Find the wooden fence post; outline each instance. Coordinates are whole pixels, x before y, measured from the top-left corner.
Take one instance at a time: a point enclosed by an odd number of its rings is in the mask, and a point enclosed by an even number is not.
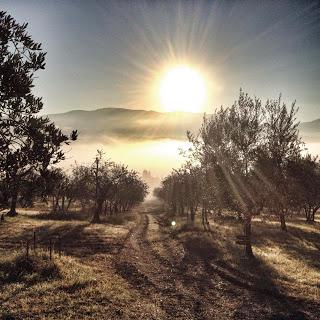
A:
[[[29,257],[29,240],[27,240],[26,243],[26,256],[28,260]]]
[[[61,256],[61,238],[59,234],[58,239],[58,245],[59,259]]]
[[[49,252],[50,261],[52,258],[52,241],[50,237],[49,244],[49,250],[50,254]]]
[[[33,249],[35,255],[36,253],[36,233],[34,230],[33,235]]]

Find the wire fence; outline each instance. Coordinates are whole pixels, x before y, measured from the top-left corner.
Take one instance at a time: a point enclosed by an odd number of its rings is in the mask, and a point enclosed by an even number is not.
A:
[[[41,252],[42,253],[44,253],[48,255],[50,260],[54,259],[53,258],[53,254],[56,253],[58,254],[58,257],[61,257],[62,247],[62,243],[61,238],[58,234],[58,236],[51,237],[45,241],[40,241],[37,236],[36,232],[34,230],[33,235],[33,236],[28,239],[24,241],[22,241],[22,245],[27,258],[32,254],[36,255]]]

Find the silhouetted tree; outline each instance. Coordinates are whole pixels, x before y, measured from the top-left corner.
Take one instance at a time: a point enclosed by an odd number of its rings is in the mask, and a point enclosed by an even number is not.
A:
[[[32,92],[34,76],[35,72],[45,67],[45,54],[41,48],[41,44],[33,41],[26,31],[27,24],[19,24],[9,15],[1,10],[0,15],[0,115],[1,119],[0,126],[0,171],[5,173],[5,179],[11,199],[9,215],[17,215],[16,206],[18,197],[23,179],[33,171],[44,172],[51,164],[55,164],[64,159],[64,154],[60,147],[77,138],[77,134],[74,130],[69,137],[64,134],[47,118],[37,115],[43,106],[41,98],[35,97]]]
[[[20,206],[25,207],[32,207],[34,204],[35,199],[41,196],[42,192],[42,177],[36,172],[32,171],[21,181],[20,190],[20,197],[18,203],[19,201]]]
[[[136,205],[144,200],[148,191],[148,186],[135,171],[129,170],[126,166],[109,161],[103,160],[103,153],[99,151],[93,164],[88,166],[84,165],[74,167],[71,174],[68,178],[71,182],[70,194],[73,200],[79,200],[83,208],[87,205],[93,208],[93,213],[91,221],[94,223],[99,223],[103,213],[107,213],[112,214],[129,210]]]
[[[290,161],[287,166],[287,174],[290,180],[289,187],[290,185],[290,192],[292,200],[297,208],[302,208],[305,214],[306,220],[309,222],[314,222],[316,212],[320,209],[320,165],[316,158],[312,158],[311,155],[307,155],[302,157],[295,161]]]
[[[292,204],[290,200],[290,192],[286,174],[286,169],[288,162],[299,158],[301,151],[301,147],[302,143],[299,137],[298,126],[299,124],[296,119],[297,109],[294,102],[289,109],[285,103],[281,103],[281,96],[276,100],[268,100],[265,107],[265,135],[266,145],[264,149],[271,163],[269,174],[267,172],[267,175],[272,183],[272,189],[268,198],[267,207],[275,214],[279,217],[281,228],[283,230],[287,230],[285,220],[286,215],[289,211]]]
[[[186,133],[193,147],[188,155],[189,159],[188,170],[183,169],[175,170],[163,180],[160,188],[156,190],[156,195],[171,207],[172,212],[177,212],[177,208],[190,206],[190,202],[200,204],[202,208],[202,223],[206,229],[208,225],[207,212],[214,212],[221,215],[225,209],[235,212],[244,223],[245,251],[248,258],[253,256],[251,241],[251,219],[263,211],[279,217],[282,229],[286,230],[285,218],[286,214],[295,212],[303,206],[308,220],[314,219],[314,214],[319,208],[319,166],[313,158],[301,156],[302,144],[298,132],[298,123],[295,117],[297,110],[294,102],[289,109],[281,100],[281,96],[278,100],[268,100],[263,107],[259,98],[251,98],[240,89],[239,99],[229,108],[221,108],[215,111],[213,115],[209,117],[204,116],[202,125],[198,135]]]
[[[253,166],[258,156],[261,147],[262,139],[262,116],[263,112],[260,99],[251,99],[246,93],[245,95],[241,90],[239,98],[233,106],[227,109],[222,108],[218,110],[208,119],[205,118],[200,132],[201,155],[199,159],[203,166],[207,168],[220,169],[223,174],[220,179],[212,183],[218,183],[222,190],[227,188],[229,195],[223,202],[230,209],[235,211],[242,217],[244,224],[244,233],[247,239],[246,247],[246,255],[249,257],[253,256],[251,245],[251,221],[253,216],[259,213],[262,209],[261,203],[259,195],[256,191],[253,176]],[[225,195],[224,190],[221,194]]]

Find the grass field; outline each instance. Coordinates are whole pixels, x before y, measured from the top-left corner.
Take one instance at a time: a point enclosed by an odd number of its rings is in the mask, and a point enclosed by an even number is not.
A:
[[[25,212],[14,218],[8,218],[0,227],[0,308],[2,319],[236,319],[320,319],[320,223],[308,224],[302,220],[296,219],[288,222],[288,232],[282,232],[276,222],[257,220],[253,222],[253,247],[256,258],[252,263],[242,258],[242,248],[235,243],[235,235],[241,233],[241,224],[235,220],[211,221],[211,233],[204,233],[199,225],[192,228],[186,227],[185,221],[177,219],[176,227],[172,228],[166,215],[157,208],[144,205],[133,212],[128,220],[108,221],[94,226],[83,220],[68,219],[62,220],[47,219],[36,212]],[[51,262],[45,249],[49,239],[60,235],[62,244],[62,257],[55,253]],[[31,243],[28,263],[25,259],[25,241],[31,238],[35,230],[37,239],[37,250],[35,256]],[[13,268],[21,272],[10,273]]]

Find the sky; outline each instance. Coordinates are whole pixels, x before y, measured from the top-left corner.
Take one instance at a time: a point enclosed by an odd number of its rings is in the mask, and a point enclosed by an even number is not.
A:
[[[157,86],[160,75],[168,67],[183,63],[194,67],[201,72],[207,84],[208,98],[201,111],[211,112],[213,108],[223,105],[228,106],[235,100],[241,86],[244,91],[263,99],[276,98],[282,92],[283,99],[289,103],[296,99],[300,109],[298,118],[302,121],[309,121],[320,117],[320,1],[145,1],[70,1],[1,0],[1,9],[11,14],[17,21],[30,23],[28,29],[34,40],[42,43],[47,54],[46,69],[38,73],[35,91],[45,102],[43,113],[57,113],[78,109],[88,110],[106,107],[119,107],[163,111],[157,93]]]

